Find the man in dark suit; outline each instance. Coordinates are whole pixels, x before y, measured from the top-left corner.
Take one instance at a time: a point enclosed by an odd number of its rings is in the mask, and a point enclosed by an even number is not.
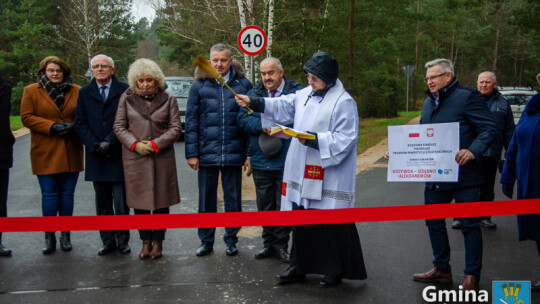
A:
[[[11,93],[12,91],[10,85],[1,78],[0,79],[0,142],[2,143],[0,146],[0,217],[7,217],[7,201],[9,178],[9,170],[12,166],[13,160],[13,146],[15,139],[10,128]],[[7,249],[3,246],[1,240],[2,234],[0,231],[0,256],[11,256],[11,250]]]
[[[255,112],[250,115],[245,108],[241,108],[238,117],[238,127],[248,136],[247,151],[247,157],[245,167],[248,171],[248,177],[252,171],[256,190],[257,202],[258,211],[280,211],[284,164],[291,139],[285,139],[269,136],[262,127],[260,113]],[[269,57],[260,62],[260,69],[262,81],[255,88],[250,90],[246,95],[257,97],[276,97],[295,92],[303,87],[299,84],[284,76],[284,72],[280,59]],[[289,262],[289,255],[287,250],[291,226],[264,226],[262,234],[264,248],[255,254],[256,260],[276,256],[283,262]]]
[[[459,143],[460,149],[454,159],[459,165],[458,181],[445,183],[429,182],[425,184],[425,205],[449,203],[453,200],[457,203],[478,201],[479,187],[483,181],[482,168],[477,161],[492,143],[496,132],[496,125],[483,97],[479,92],[471,88],[461,86],[456,79],[452,62],[446,59],[437,59],[426,63],[427,72],[425,80],[429,89],[425,92],[428,96],[423,105],[420,123],[425,124],[459,122]],[[426,220],[434,257],[434,268],[425,273],[414,274],[413,279],[417,281],[428,282],[452,282],[452,276],[449,262],[450,258],[450,247],[444,218]],[[482,236],[480,226],[480,218],[460,218],[461,230],[465,240],[465,279],[462,284],[464,290],[478,290],[482,263]]]
[[[75,127],[78,135],[85,146],[85,180],[94,182],[95,198],[97,215],[126,215],[130,212],[125,201],[125,190],[121,151],[121,146],[113,130],[113,125],[120,97],[129,86],[125,83],[118,81],[114,75],[115,69],[113,60],[108,56],[100,54],[93,57],[91,61],[91,71],[94,78],[89,84],[81,88],[75,114]],[[129,254],[131,250],[128,244],[130,235],[128,230],[120,231],[99,231],[103,245],[97,254],[105,255],[117,249],[123,254]]]

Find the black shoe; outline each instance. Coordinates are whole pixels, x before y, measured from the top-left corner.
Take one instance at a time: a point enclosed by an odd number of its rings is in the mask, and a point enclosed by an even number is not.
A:
[[[0,243],[0,256],[11,256],[12,252],[12,251],[6,248]]]
[[[213,251],[213,244],[209,243],[203,242],[200,247],[196,250],[196,256],[205,256],[209,254],[209,253]]]
[[[274,251],[272,247],[264,247],[264,248],[255,254],[255,259],[262,259],[271,257],[274,255]]]
[[[56,251],[56,240],[54,232],[46,232],[45,235],[45,248],[42,249],[43,254],[50,254]]]
[[[454,220],[452,224],[452,228],[455,229],[459,229],[461,228],[461,224],[459,220]]]
[[[61,234],[59,241],[62,251],[71,251],[72,249],[72,245],[70,241],[70,231],[62,231]]]
[[[536,292],[540,292],[540,281],[537,283],[532,285],[531,287],[531,291]]]
[[[226,255],[229,256],[233,256],[238,254],[238,250],[235,244],[227,244],[226,249]]]
[[[129,254],[131,251],[131,249],[129,245],[128,244],[124,244],[119,246],[119,250],[121,254]]]
[[[285,263],[289,263],[290,261],[290,257],[288,252],[286,251],[288,250],[283,248],[278,251],[278,257],[280,260],[281,261]]]
[[[280,283],[290,283],[302,281],[306,280],[306,278],[305,274],[297,274],[296,271],[296,267],[294,266],[290,266],[283,274],[279,274],[275,277],[279,284]]]
[[[341,278],[335,278],[330,276],[326,276],[325,274],[319,284],[319,287],[325,288],[326,287],[331,287],[337,285],[341,283]]]
[[[115,245],[103,245],[99,251],[98,250],[98,255],[102,256],[105,255],[106,255],[116,250],[117,246]]]
[[[485,219],[481,220],[480,224],[481,226],[486,228],[495,229],[497,226],[498,225],[494,223],[489,219]]]

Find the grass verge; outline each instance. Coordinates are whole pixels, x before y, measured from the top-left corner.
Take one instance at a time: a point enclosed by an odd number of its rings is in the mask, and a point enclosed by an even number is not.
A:
[[[408,119],[406,116],[406,112],[398,112],[399,117],[391,118],[364,118],[360,119],[359,130],[359,136],[357,146],[357,154],[359,155],[377,144],[383,139],[387,137],[387,127],[393,125],[404,125],[414,118],[420,116],[421,111],[409,111]]]
[[[23,126],[20,116],[10,116],[10,122],[11,130],[13,131],[22,128]]]

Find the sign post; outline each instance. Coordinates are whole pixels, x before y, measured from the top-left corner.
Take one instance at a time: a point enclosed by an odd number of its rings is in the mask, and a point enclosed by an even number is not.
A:
[[[409,83],[410,75],[414,72],[415,68],[415,66],[413,65],[405,65],[407,66],[403,66],[402,68],[406,76],[407,80],[407,94],[406,113],[406,118],[408,118],[408,114],[409,96]]]
[[[265,48],[267,44],[267,37],[264,31],[260,27],[253,25],[249,25],[251,26],[244,27],[240,32],[237,39],[241,51],[250,56],[251,61],[250,62],[251,82],[254,83],[253,60],[253,56],[260,54]]]

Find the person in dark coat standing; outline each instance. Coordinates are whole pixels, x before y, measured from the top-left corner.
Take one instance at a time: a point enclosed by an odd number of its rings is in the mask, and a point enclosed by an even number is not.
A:
[[[128,73],[129,89],[121,95],[113,128],[118,139],[122,144],[122,155],[126,189],[126,201],[129,207],[134,208],[135,215],[152,214],[170,214],[170,206],[180,203],[174,144],[182,132],[178,104],[176,98],[165,90],[166,86],[164,75],[160,67],[152,60],[141,58],[131,64]],[[156,259],[161,257],[166,229],[139,229],[139,235],[143,245],[139,255],[139,259]]]
[[[478,91],[467,87],[461,86],[455,76],[454,67],[451,61],[446,59],[436,59],[425,64],[427,69],[425,81],[428,87],[426,92],[428,96],[424,102],[421,115],[421,124],[429,124],[455,122],[459,122],[459,141],[460,149],[454,157],[459,166],[458,181],[444,183],[430,182],[426,183],[424,193],[426,205],[450,203],[453,199],[457,203],[478,201],[479,187],[483,180],[482,168],[477,161],[491,145],[496,134],[496,125],[483,97]],[[426,220],[434,257],[433,263],[434,267],[425,273],[418,273],[413,275],[414,281],[429,282],[452,282],[452,276],[450,264],[450,248],[445,218]],[[482,265],[482,233],[480,227],[480,217],[460,218],[461,230],[465,240],[465,278],[462,284],[464,290],[478,290]]]
[[[497,79],[494,72],[486,71],[478,75],[477,88],[484,97],[496,123],[497,129],[495,140],[488,150],[480,157],[479,161],[484,173],[484,183],[480,186],[479,201],[493,201],[495,196],[494,189],[496,175],[503,147],[507,150],[515,129],[514,119],[511,108],[507,100],[503,98],[496,88],[497,86]],[[498,226],[491,221],[491,216],[483,218],[480,224],[483,227],[494,229]]]
[[[517,199],[535,199],[540,198],[540,94],[536,94],[528,103],[520,119],[507,151],[505,164],[500,181],[502,188],[504,194],[512,200],[514,185],[517,179]],[[518,225],[519,241],[530,240],[535,241],[540,256],[540,213],[532,214],[517,215]],[[532,286],[533,291],[540,291],[540,281]],[[538,74],[537,79],[540,85],[540,74]]]
[[[85,181],[92,181],[94,186],[96,210],[97,215],[129,215],[129,209],[126,204],[124,179],[121,152],[121,145],[112,129],[120,97],[129,86],[125,83],[118,81],[114,75],[115,69],[113,59],[108,56],[101,54],[93,57],[91,61],[91,70],[93,77],[92,81],[80,89],[75,115],[75,128],[79,137],[85,146],[86,155],[85,162],[86,171],[85,176]],[[103,245],[98,252],[99,255],[105,255],[117,249],[123,254],[131,253],[129,242],[130,234],[128,229],[118,231],[100,231],[100,235]]]
[[[9,170],[12,166],[13,162],[13,146],[15,139],[11,130],[10,125],[11,97],[12,90],[9,84],[0,77],[0,140],[2,143],[0,146],[0,217],[7,217],[7,201],[9,178]],[[12,252],[2,245],[2,234],[0,231],[0,256],[10,256]]]
[[[249,176],[252,170],[256,191],[257,207],[259,211],[280,211],[284,163],[291,140],[269,136],[262,127],[260,113],[255,112],[250,115],[245,108],[241,108],[238,117],[238,127],[248,135],[247,152],[247,158],[245,164]],[[262,97],[276,97],[295,92],[303,87],[299,84],[285,77],[280,59],[269,57],[260,62],[260,69],[262,80],[256,87],[248,92],[247,96]],[[264,226],[262,234],[264,248],[255,254],[255,259],[261,259],[276,256],[283,262],[289,262],[288,245],[291,230],[291,226]]]
[[[185,155],[188,165],[194,170],[198,171],[199,203],[199,213],[217,212],[217,196],[218,178],[221,173],[225,212],[237,212],[242,211],[241,200],[242,167],[245,160],[245,148],[243,136],[237,124],[237,117],[240,109],[235,100],[233,93],[216,80],[207,76],[197,68],[195,72],[196,80],[190,88],[186,114]],[[225,80],[228,85],[238,94],[245,94],[253,87],[250,81],[246,79],[244,71],[240,64],[233,60],[231,48],[224,44],[216,44],[210,50],[210,63]],[[204,256],[213,251],[215,228],[198,228],[198,235],[201,241],[201,245],[196,251],[196,256]],[[239,252],[235,245],[238,241],[237,234],[241,227],[226,227],[224,238],[226,245],[226,254],[231,257]]]

